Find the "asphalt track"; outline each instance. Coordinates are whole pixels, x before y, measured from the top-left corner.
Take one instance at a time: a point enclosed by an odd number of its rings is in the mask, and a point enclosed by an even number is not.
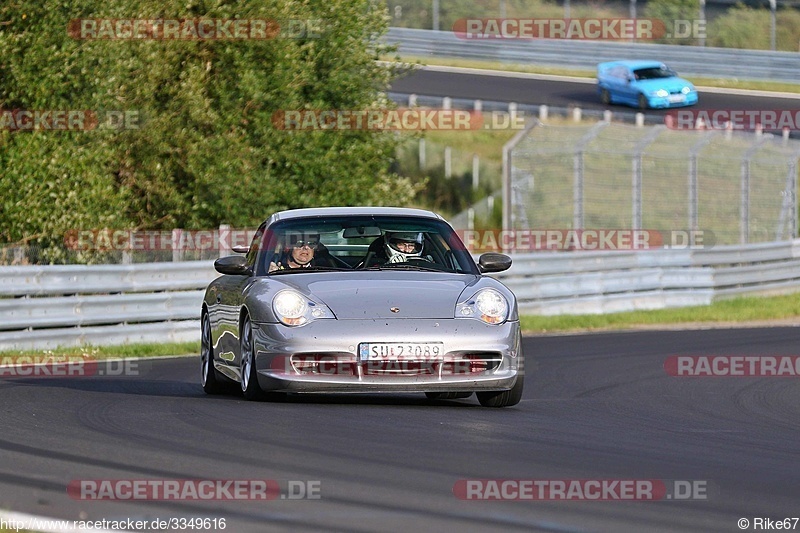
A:
[[[392,86],[392,92],[492,101],[563,107],[575,106],[587,109],[607,109],[631,112],[632,108],[618,105],[604,106],[599,101],[595,80],[571,81],[560,79],[543,79],[527,77],[510,77],[506,75],[492,75],[458,72],[446,72],[429,69],[421,69],[409,73],[395,80]],[[699,103],[689,109],[697,110],[800,110],[800,99],[777,96],[708,92],[700,88]],[[666,114],[667,110],[648,110],[648,114]]]
[[[511,409],[482,409],[475,399],[429,403],[422,395],[297,396],[284,403],[252,403],[236,395],[205,396],[198,385],[198,358],[177,358],[143,362],[128,375],[109,377],[34,377],[1,378],[0,509],[60,518],[101,520],[188,517],[226,518],[227,531],[549,531],[553,532],[738,531],[737,519],[780,518],[800,516],[800,384],[796,378],[676,378],[666,374],[662,364],[669,355],[798,355],[800,329],[793,327],[756,329],[618,333],[525,338],[528,375],[523,402]],[[646,479],[703,481],[708,486],[707,499],[691,501],[461,501],[452,494],[457,480],[470,479]],[[256,501],[87,501],[69,498],[65,489],[72,479],[190,479],[272,479],[284,487],[290,481],[320,481],[320,499]]]

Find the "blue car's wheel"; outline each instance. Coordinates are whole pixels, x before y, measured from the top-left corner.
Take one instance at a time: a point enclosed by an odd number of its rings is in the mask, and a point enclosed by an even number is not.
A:
[[[649,102],[647,98],[644,94],[640,94],[638,98],[638,107],[640,110],[644,110],[648,109],[649,105]]]
[[[603,105],[610,105],[612,100],[610,92],[606,89],[602,89],[600,93],[600,98]]]

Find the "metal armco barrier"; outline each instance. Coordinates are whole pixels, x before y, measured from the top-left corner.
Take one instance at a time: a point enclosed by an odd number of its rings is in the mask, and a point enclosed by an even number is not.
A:
[[[540,252],[514,255],[511,270],[495,275],[516,293],[522,313],[551,315],[600,313],[709,304],[715,299],[746,295],[800,291],[800,238],[792,241],[716,247],[711,249],[577,252]],[[203,291],[206,285],[218,275],[209,261],[123,265],[0,267],[0,349],[40,349],[87,344],[199,341],[199,320]]]
[[[387,43],[398,45],[400,54],[408,56],[468,59],[592,70],[596,69],[597,63],[622,59],[656,59],[668,63],[681,74],[698,76],[797,82],[800,69],[800,54],[793,52],[784,52],[641,43],[546,39],[526,40],[502,39],[465,39],[457,37],[454,32],[399,28],[390,28],[386,39]]]

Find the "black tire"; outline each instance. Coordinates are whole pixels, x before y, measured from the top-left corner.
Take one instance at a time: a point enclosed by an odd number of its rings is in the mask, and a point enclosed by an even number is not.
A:
[[[519,403],[522,397],[524,382],[524,358],[520,351],[519,358],[519,362],[517,379],[514,385],[511,389],[503,391],[496,391],[478,392],[476,393],[479,403],[485,407],[506,407],[515,405]]]
[[[645,110],[649,108],[649,103],[646,96],[644,94],[640,94],[638,98],[638,108],[641,110]]]
[[[471,397],[473,393],[471,392],[426,392],[425,395],[430,400],[446,400],[463,399]]]
[[[207,313],[203,313],[201,323],[201,384],[204,391],[208,394],[219,394],[225,391],[223,385],[213,364],[212,346],[210,322]]]
[[[258,383],[251,323],[249,317],[245,317],[242,323],[240,335],[241,375],[241,388],[243,396],[247,399],[256,401],[264,399],[265,395]]]
[[[611,97],[610,92],[606,89],[602,89],[600,93],[600,98],[603,105],[610,105],[611,103]]]

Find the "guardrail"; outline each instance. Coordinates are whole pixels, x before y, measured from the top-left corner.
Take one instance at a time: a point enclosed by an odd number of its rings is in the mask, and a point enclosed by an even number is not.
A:
[[[797,83],[800,69],[800,53],[657,44],[547,39],[525,40],[499,39],[465,39],[457,37],[453,32],[400,28],[390,28],[385,41],[398,45],[400,55],[422,57],[428,56],[574,68],[585,70],[595,70],[597,63],[622,59],[655,59],[668,63],[680,73],[695,76],[781,81]]]
[[[721,246],[706,250],[671,250],[572,252],[540,252],[514,255],[511,270],[495,275],[516,293],[522,313],[554,315],[569,313],[582,314],[709,304],[716,299],[743,295],[800,291],[800,239],[792,241],[736,246]],[[42,349],[81,344],[110,344],[199,340],[199,317],[204,287],[218,275],[209,261],[124,265],[0,267],[0,349]]]
[[[0,350],[17,349],[45,349],[63,346],[161,342],[199,341],[199,314],[205,286],[218,275],[209,260],[167,263],[149,263],[126,265],[69,265],[0,267]]]

